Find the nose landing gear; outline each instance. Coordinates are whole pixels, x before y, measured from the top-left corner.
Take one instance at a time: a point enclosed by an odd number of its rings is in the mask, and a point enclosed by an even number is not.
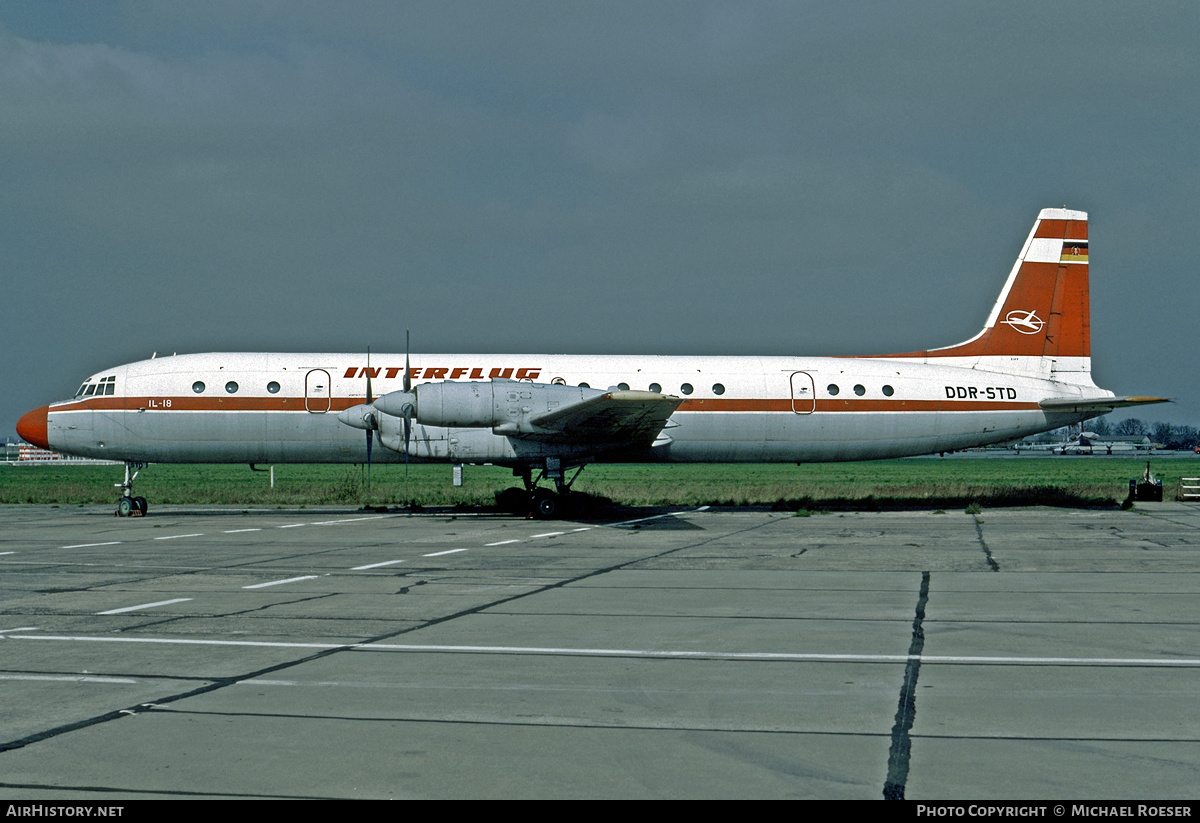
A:
[[[125,461],[125,475],[122,483],[115,484],[122,492],[115,515],[122,517],[142,517],[147,513],[148,504],[145,498],[140,496],[133,496],[133,482],[140,470],[146,467],[146,463],[130,461]]]

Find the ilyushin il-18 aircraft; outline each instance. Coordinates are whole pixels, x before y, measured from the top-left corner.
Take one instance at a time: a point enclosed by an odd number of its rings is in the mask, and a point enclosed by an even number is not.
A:
[[[521,498],[535,514],[554,516],[580,469],[591,462],[807,462],[866,460],[952,451],[1006,441],[1082,421],[1119,407],[1164,402],[1166,398],[1123,396],[1098,388],[1091,378],[1087,214],[1073,209],[1042,209],[980,333],[965,342],[942,348],[870,357],[733,356],[391,355],[308,353],[209,353],[160,357],[111,368],[87,378],[73,398],[30,411],[18,421],[18,434],[30,443],[67,454],[119,460],[127,464],[117,513],[144,514],[148,504],[131,492],[136,472],[147,463],[351,463],[428,461],[509,466],[525,483]]]

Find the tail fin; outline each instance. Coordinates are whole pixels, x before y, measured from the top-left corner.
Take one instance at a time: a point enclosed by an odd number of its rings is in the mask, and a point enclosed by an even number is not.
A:
[[[921,358],[934,361],[950,358],[982,370],[1027,373],[1065,381],[1091,384],[1087,214],[1065,209],[1043,209],[1039,215],[981,332],[968,341],[949,347],[893,356]]]

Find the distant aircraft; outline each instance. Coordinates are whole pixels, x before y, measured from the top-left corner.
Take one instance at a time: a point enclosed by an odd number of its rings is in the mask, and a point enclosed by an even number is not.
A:
[[[1040,451],[1066,455],[1112,454],[1116,453],[1125,454],[1132,453],[1138,450],[1149,450],[1151,445],[1148,437],[1137,438],[1104,437],[1093,432],[1081,431],[1060,442],[1046,443],[1017,443],[1013,449],[1018,452],[1033,451]]]
[[[370,355],[354,354],[212,353],[155,358],[105,370],[85,380],[74,398],[32,410],[20,419],[17,432],[30,443],[65,453],[126,461],[118,513],[145,514],[146,501],[131,492],[137,470],[147,463],[352,463],[426,461],[509,466],[524,482],[523,500],[540,516],[553,516],[581,468],[590,462],[805,462],[864,460],[944,452],[1003,442],[1088,419],[1116,408],[1166,401],[1157,397],[1119,397],[1094,385],[1090,372],[1087,215],[1076,210],[1046,209],[1040,213],[982,330],[970,340],[946,348],[869,357],[743,357],[508,355]]]

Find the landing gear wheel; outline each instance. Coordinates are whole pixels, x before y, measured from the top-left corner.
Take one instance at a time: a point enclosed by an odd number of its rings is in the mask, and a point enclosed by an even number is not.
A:
[[[139,517],[145,515],[148,507],[146,499],[140,496],[134,497],[132,493],[133,489],[133,482],[139,472],[147,464],[133,461],[125,461],[125,467],[124,482],[114,485],[121,490],[121,495],[115,515],[123,517]]]
[[[535,489],[532,494],[533,509],[537,517],[541,519],[551,519],[555,517],[558,512],[560,503],[559,496],[556,494],[547,490],[539,489]]]

